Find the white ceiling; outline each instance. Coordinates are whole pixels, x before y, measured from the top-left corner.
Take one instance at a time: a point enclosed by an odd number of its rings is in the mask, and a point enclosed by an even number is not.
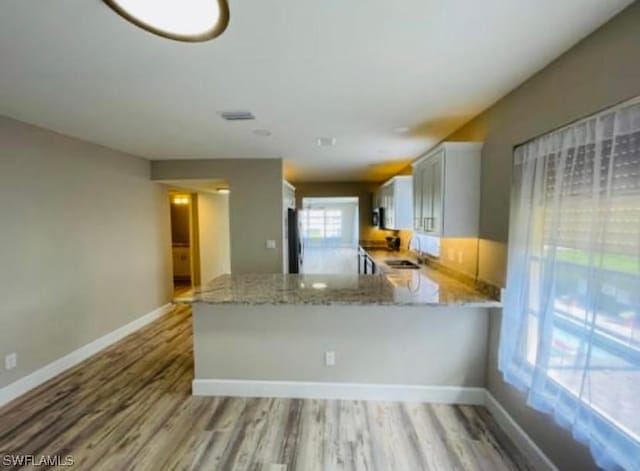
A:
[[[152,159],[199,158],[284,158],[287,177],[293,180],[382,180],[498,99],[623,8],[631,0],[396,0],[230,0],[231,18],[227,32],[211,42],[196,44],[177,42],[154,36],[124,21],[99,0],[0,0],[0,114]],[[220,110],[251,110],[258,119],[250,122],[225,122],[217,114]],[[337,138],[335,147],[318,147],[315,139],[320,136]],[[407,126],[413,130],[407,135],[393,134],[392,127]],[[269,129],[271,137],[254,136],[252,129]]]

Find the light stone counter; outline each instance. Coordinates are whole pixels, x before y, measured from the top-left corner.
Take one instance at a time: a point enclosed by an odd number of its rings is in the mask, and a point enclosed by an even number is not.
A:
[[[262,305],[416,305],[440,306],[453,305],[473,307],[497,307],[501,304],[473,287],[428,267],[424,267],[420,270],[397,270],[383,269],[380,275],[318,275],[258,274],[224,275],[182,296],[175,298],[174,302],[191,303]],[[393,254],[386,254],[391,259]]]
[[[382,266],[387,258],[403,257],[404,254],[371,251],[371,256],[375,258],[381,269],[378,275],[311,275],[253,274],[224,275],[175,301],[193,303],[193,328],[195,372],[192,392],[197,395],[267,397],[311,397],[315,398],[429,401],[481,404],[484,400],[485,361],[490,308],[500,304],[472,287],[427,266],[417,270],[393,270]]]

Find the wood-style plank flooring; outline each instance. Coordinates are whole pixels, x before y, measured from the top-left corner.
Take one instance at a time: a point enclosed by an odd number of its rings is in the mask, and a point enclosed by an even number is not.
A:
[[[330,471],[509,470],[530,469],[484,408],[476,407],[375,402],[236,398],[191,396],[193,369],[190,308],[182,306],[110,348],[0,409],[0,468],[16,469],[3,464],[3,455],[34,455],[37,459],[43,455],[74,456],[74,467],[58,469],[119,470]]]

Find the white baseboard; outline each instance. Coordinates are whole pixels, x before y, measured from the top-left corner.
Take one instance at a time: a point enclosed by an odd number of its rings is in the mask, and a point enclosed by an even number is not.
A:
[[[167,304],[101,337],[30,374],[0,389],[0,407],[22,395],[88,358],[169,312],[173,308],[173,304]]]
[[[192,384],[193,395],[202,396],[266,397],[313,399],[376,400],[381,401],[422,402],[456,404],[484,405],[486,393],[485,388],[467,387],[427,386],[380,384],[313,382],[279,381],[227,380],[219,379],[211,380],[195,379]]]
[[[508,435],[521,452],[527,459],[534,469],[539,470],[558,471],[558,469],[529,436],[494,397],[489,391],[486,391],[486,400],[485,405],[494,418],[499,427]]]

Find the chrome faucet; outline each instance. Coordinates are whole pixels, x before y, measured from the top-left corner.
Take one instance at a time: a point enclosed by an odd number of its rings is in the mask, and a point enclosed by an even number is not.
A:
[[[418,247],[416,251],[418,256],[418,261],[420,261],[421,247],[420,242],[420,238],[413,235],[410,237],[407,248],[407,249],[410,253],[411,251],[412,242],[415,240],[418,242]]]

